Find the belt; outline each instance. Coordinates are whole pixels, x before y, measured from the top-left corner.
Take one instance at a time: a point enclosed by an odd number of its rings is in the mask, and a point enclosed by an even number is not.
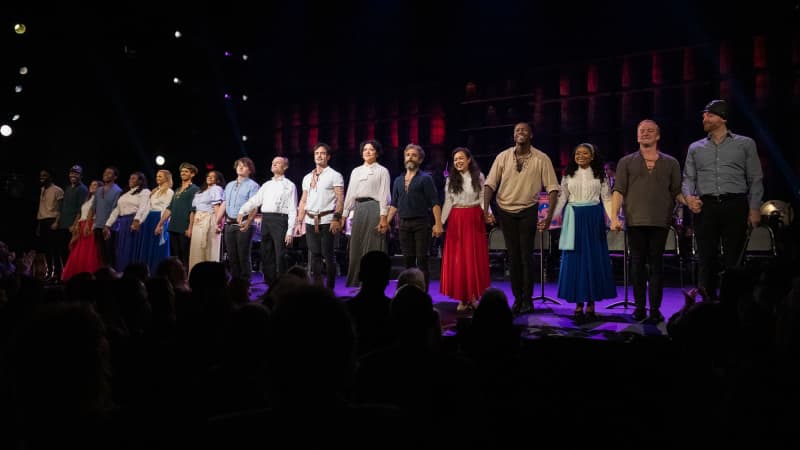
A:
[[[747,194],[741,193],[727,193],[729,194],[711,195],[702,195],[700,198],[704,201],[708,201],[723,202],[733,200],[745,199]]]
[[[310,218],[314,219],[314,226],[315,232],[319,233],[319,224],[320,218],[325,216],[334,212],[334,210],[330,210],[328,211],[324,211],[319,213],[315,215],[311,213],[307,212],[306,211],[306,215]]]
[[[376,201],[372,198],[370,197],[360,197],[355,199],[355,201],[359,203],[369,201]]]
[[[226,216],[225,224],[229,225],[238,224],[238,223],[236,218],[231,218]],[[247,216],[245,216],[244,215],[243,220],[247,220]]]

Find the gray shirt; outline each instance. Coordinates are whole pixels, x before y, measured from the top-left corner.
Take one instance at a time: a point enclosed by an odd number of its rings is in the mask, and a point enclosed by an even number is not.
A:
[[[698,195],[747,194],[750,209],[759,209],[763,195],[763,175],[755,144],[751,138],[734,134],[729,131],[719,146],[709,136],[692,143],[689,148],[684,169],[682,189],[684,195]]]
[[[104,227],[112,212],[117,205],[117,201],[122,193],[122,189],[115,183],[107,191],[106,189],[107,185],[98,188],[97,191],[93,197],[95,213],[94,229],[104,228]],[[112,229],[116,229],[117,225],[116,222],[112,227]]]
[[[681,176],[679,162],[674,158],[659,151],[653,170],[648,170],[640,151],[622,157],[618,163],[613,191],[618,192],[624,196],[624,210],[626,226],[653,226],[666,228],[670,226],[675,199],[681,191]]]

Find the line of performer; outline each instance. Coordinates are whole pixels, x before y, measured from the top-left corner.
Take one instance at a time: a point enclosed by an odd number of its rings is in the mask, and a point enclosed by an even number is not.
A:
[[[221,172],[211,169],[199,185],[193,184],[199,169],[188,162],[179,166],[180,185],[174,186],[170,170],[158,170],[152,191],[141,171],[130,174],[126,191],[117,185],[118,169],[107,166],[100,179],[90,181],[88,188],[81,181],[83,170],[78,164],[69,170],[70,185],[64,191],[53,183],[51,173],[42,170],[37,236],[53,267],[65,259],[61,280],[108,265],[120,271],[133,262],[146,264],[154,274],[162,260],[175,255],[189,271],[200,261],[221,261],[223,241],[231,276],[249,280],[251,275],[251,245],[257,216],[261,218],[261,268],[266,283],[271,285],[287,269],[286,254],[295,239],[304,235],[309,255],[308,270],[313,281],[333,289],[337,275],[333,241],[349,222],[349,261],[346,286],[359,286],[358,269],[362,256],[372,251],[389,252],[387,235],[396,217],[399,242],[406,267],[418,267],[424,273],[426,286],[430,283],[429,256],[432,238],[445,235],[441,267],[440,293],[459,301],[458,311],[471,310],[490,284],[486,225],[499,225],[506,243],[515,315],[532,311],[534,279],[533,249],[536,233],[549,229],[554,216],[561,218],[558,296],[575,305],[575,317],[594,317],[596,301],[617,297],[607,245],[607,232],[622,232],[624,218],[630,255],[636,320],[664,321],[660,311],[663,283],[661,260],[675,204],[685,205],[693,214],[700,262],[698,286],[709,299],[716,295],[720,241],[724,247],[723,268],[734,266],[745,243],[746,227],[759,225],[763,175],[753,139],[730,132],[727,126],[729,108],[725,100],[712,100],[701,113],[705,137],[690,144],[682,174],[678,160],[659,149],[660,129],[655,120],[643,119],[637,127],[638,150],[621,158],[616,165],[605,163],[594,143],[577,144],[559,182],[549,155],[531,145],[533,130],[528,123],[518,123],[513,130],[514,145],[498,153],[485,177],[469,149],[460,146],[451,152],[452,166],[444,185],[444,199],[441,203],[433,177],[420,169],[427,155],[421,146],[409,143],[402,152],[405,172],[392,180],[388,170],[378,162],[383,147],[373,139],[359,145],[363,164],[352,170],[347,188],[342,174],[329,166],[333,151],[323,142],[313,147],[314,169],[302,179],[301,193],[285,175],[290,161],[280,155],[271,161],[272,178],[261,185],[252,180],[256,165],[246,156],[234,162],[236,179],[226,183]],[[544,217],[539,214],[540,192],[547,192],[549,207]]]

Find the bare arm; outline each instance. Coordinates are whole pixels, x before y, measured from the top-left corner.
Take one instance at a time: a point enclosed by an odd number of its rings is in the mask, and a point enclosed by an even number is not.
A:
[[[334,212],[334,217],[330,224],[330,232],[334,234],[338,233],[342,227],[342,223],[341,219],[344,203],[344,186],[335,186],[334,191],[336,199],[336,204]]]
[[[485,184],[483,191],[484,214],[486,223],[491,224],[495,224],[495,219],[490,209],[490,204],[494,194],[494,190],[489,186]]]
[[[618,191],[614,191],[612,195],[612,199],[611,214],[610,219],[611,223],[610,227],[612,231],[621,231],[621,225],[619,222],[619,211],[623,203],[624,198],[622,194]]]
[[[308,190],[304,190],[300,201],[298,207],[298,211],[295,226],[295,235],[300,235],[301,226],[304,220],[306,213],[306,206],[308,194]]]

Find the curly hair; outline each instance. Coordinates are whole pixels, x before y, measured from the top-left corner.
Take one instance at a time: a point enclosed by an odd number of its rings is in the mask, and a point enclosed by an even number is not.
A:
[[[578,169],[578,165],[575,161],[575,156],[577,149],[583,147],[589,150],[593,158],[590,164],[590,167],[593,173],[594,178],[600,179],[602,181],[605,176],[605,173],[603,167],[603,162],[602,158],[594,145],[589,143],[580,143],[573,149],[572,156],[565,169],[565,176],[573,176]]]
[[[458,152],[463,152],[469,160],[468,169],[472,179],[472,187],[478,198],[481,196],[482,190],[480,179],[481,174],[480,169],[468,148],[462,147],[458,147],[453,150],[451,154],[451,159],[453,159]],[[448,175],[449,187],[450,192],[454,194],[460,194],[463,190],[463,178],[458,170],[451,170]]]

